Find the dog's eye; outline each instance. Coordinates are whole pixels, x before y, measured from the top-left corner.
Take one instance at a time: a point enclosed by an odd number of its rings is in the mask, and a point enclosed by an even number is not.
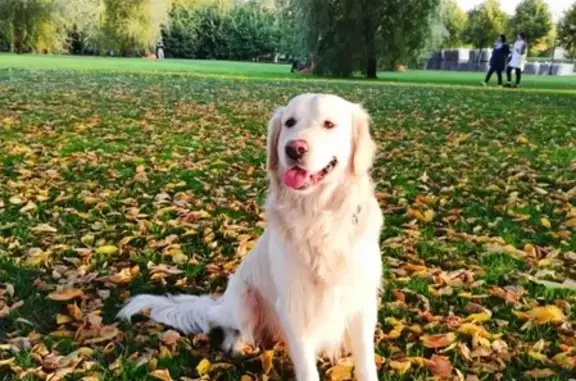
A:
[[[330,121],[326,120],[324,123],[324,128],[329,129],[331,129],[335,127],[334,123]]]
[[[296,120],[294,118],[290,118],[285,121],[285,126],[289,128],[294,126],[296,124]]]

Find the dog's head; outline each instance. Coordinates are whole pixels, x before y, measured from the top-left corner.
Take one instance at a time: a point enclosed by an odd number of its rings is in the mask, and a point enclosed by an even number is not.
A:
[[[287,106],[278,109],[270,121],[268,129],[268,170],[281,181],[286,188],[299,192],[311,192],[323,184],[343,181],[346,176],[356,176],[365,175],[371,167],[375,149],[369,130],[370,118],[361,106],[336,96],[323,94],[303,94],[292,99]]]

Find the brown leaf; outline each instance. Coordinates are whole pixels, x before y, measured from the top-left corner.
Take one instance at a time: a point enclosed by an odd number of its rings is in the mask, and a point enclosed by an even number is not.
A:
[[[69,288],[65,289],[64,289],[57,291],[55,291],[49,294],[48,297],[50,300],[59,301],[66,301],[71,300],[75,298],[83,297],[84,295],[83,291],[79,289]]]
[[[423,345],[427,348],[435,349],[444,348],[448,346],[453,343],[456,339],[456,334],[451,332],[447,334],[430,335],[426,334],[420,337],[420,339],[423,343]]]
[[[447,357],[443,356],[433,355],[431,359],[425,359],[424,361],[426,366],[434,376],[445,378],[451,376],[453,370],[452,365],[450,361]]]
[[[528,371],[525,372],[525,375],[530,378],[538,379],[547,378],[555,375],[556,374],[553,370],[546,368],[542,369],[535,369]]]
[[[175,346],[180,338],[180,333],[176,331],[172,330],[168,330],[163,333],[160,337],[160,341],[165,345],[170,346]]]

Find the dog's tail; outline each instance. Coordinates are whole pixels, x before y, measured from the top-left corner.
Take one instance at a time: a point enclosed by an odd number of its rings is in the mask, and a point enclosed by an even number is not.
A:
[[[150,318],[156,321],[175,328],[184,333],[189,334],[209,333],[216,323],[211,318],[219,307],[219,299],[215,299],[209,296],[173,295],[166,296],[144,295],[140,295],[130,299],[118,314],[117,317],[129,320],[134,315],[146,309],[150,310]]]

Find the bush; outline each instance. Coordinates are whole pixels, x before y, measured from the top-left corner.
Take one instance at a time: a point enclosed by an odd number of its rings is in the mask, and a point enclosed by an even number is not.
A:
[[[165,52],[168,57],[181,58],[216,59],[253,60],[275,53],[279,44],[279,32],[276,14],[254,3],[238,4],[226,12],[214,6],[206,6],[176,5],[170,11],[167,25],[162,27],[162,37],[165,47]]]

